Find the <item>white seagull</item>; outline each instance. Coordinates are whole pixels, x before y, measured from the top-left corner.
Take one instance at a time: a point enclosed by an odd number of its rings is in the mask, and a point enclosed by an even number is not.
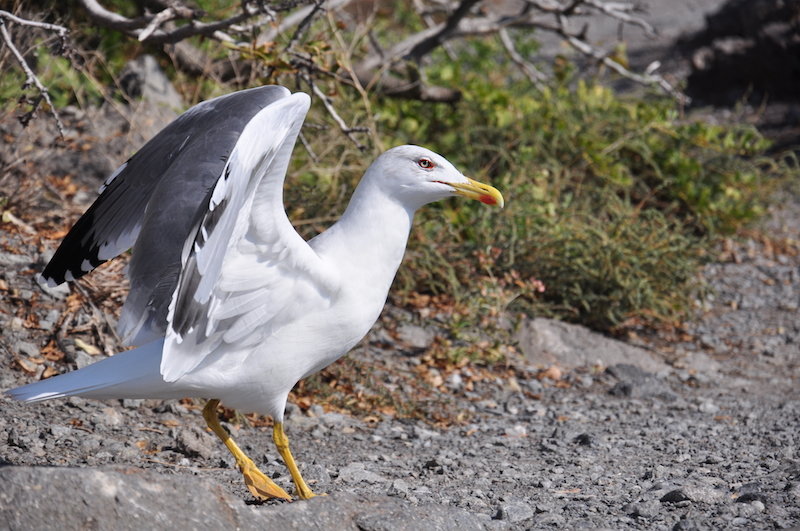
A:
[[[310,103],[308,95],[276,86],[264,86],[212,99],[192,107],[153,138],[106,180],[96,201],[75,224],[43,272],[41,280],[53,285],[76,279],[132,247],[129,275],[131,288],[117,328],[128,343],[139,346],[81,369],[8,391],[10,397],[30,402],[75,395],[94,399],[195,397],[209,399],[202,415],[232,453],[250,491],[258,498],[292,498],[249,460],[218,421],[216,410],[220,400],[231,408],[268,415],[274,419],[273,440],[291,474],[299,499],[315,496],[302,477],[290,452],[282,422],[288,394],[297,382],[334,362],[360,341],[377,320],[405,250],[415,210],[427,203],[458,195],[503,207],[503,196],[493,187],[468,179],[445,158],[422,147],[407,145],[387,150],[369,166],[337,224],[307,242],[294,229],[286,215],[282,195],[283,184],[294,145]]]

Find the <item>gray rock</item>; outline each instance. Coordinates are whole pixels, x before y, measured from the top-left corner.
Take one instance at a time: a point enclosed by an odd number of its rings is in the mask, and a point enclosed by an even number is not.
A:
[[[497,515],[497,519],[503,520],[512,523],[517,523],[522,522],[531,518],[534,516],[534,510],[529,504],[522,502],[512,502],[508,503],[505,503],[500,506]]]
[[[178,430],[176,441],[177,448],[180,452],[189,457],[195,457],[199,456],[208,459],[214,454],[217,443],[214,437],[196,427],[186,429],[186,428]]]
[[[69,286],[66,282],[57,286],[51,287],[46,284],[40,284],[41,290],[51,297],[57,300],[63,300],[69,295],[70,291]],[[55,321],[55,318],[50,320]]]
[[[434,342],[435,334],[432,330],[419,326],[405,323],[398,326],[397,330],[398,338],[405,343],[414,349],[426,349]]]
[[[401,479],[395,479],[392,483],[390,488],[388,494],[394,496],[404,497],[408,495],[410,490],[410,485],[405,480]]]
[[[14,350],[18,353],[31,357],[37,356],[39,352],[39,347],[32,343],[24,341],[17,341],[14,345]]]
[[[546,366],[556,364],[566,367],[591,366],[600,365],[606,367],[617,364],[631,364],[652,372],[658,372],[667,369],[666,365],[654,357],[646,350],[603,336],[584,327],[544,318],[536,318],[523,321],[514,336],[522,352],[529,361],[537,365]]]
[[[438,529],[442,530],[485,529],[482,520],[464,510],[451,507],[432,505],[411,506],[400,500],[383,496],[358,496],[350,494],[337,494],[289,504],[276,502],[258,506],[247,505],[227,492],[223,487],[203,478],[187,476],[165,476],[134,469],[95,469],[7,466],[0,468],[0,519],[6,528],[33,530],[59,529],[170,530],[269,529],[304,530],[313,529],[372,530]]]
[[[373,484],[386,482],[385,478],[374,472],[365,469],[365,463],[351,463],[339,471],[338,481],[350,484],[368,483]]]
[[[643,397],[658,397],[672,402],[676,397],[662,379],[651,373],[644,371],[636,365],[630,364],[616,364],[607,368],[606,372],[619,380],[609,391],[613,396],[638,398]]]
[[[663,503],[679,503],[690,500],[689,496],[681,489],[675,489],[670,491],[661,497],[660,500]]]

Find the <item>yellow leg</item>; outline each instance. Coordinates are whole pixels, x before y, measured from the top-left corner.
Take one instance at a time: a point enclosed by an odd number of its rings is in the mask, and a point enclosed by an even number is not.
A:
[[[289,442],[283,428],[283,424],[275,421],[273,429],[273,440],[291,475],[295,484],[297,496],[302,499],[308,499],[315,496],[304,480],[298,468],[289,448]]]
[[[247,488],[255,497],[263,500],[273,498],[292,500],[288,493],[259,470],[255,464],[238,446],[227,431],[220,425],[217,413],[218,399],[208,401],[203,410],[203,416],[207,424],[222,441],[234,457],[238,468],[242,472]]]

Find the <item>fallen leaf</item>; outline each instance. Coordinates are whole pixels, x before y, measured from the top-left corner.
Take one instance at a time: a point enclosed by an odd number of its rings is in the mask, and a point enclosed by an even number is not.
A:
[[[41,350],[40,353],[45,359],[52,361],[59,361],[63,359],[66,354],[59,348],[54,340],[50,340]]]
[[[36,365],[28,361],[16,356],[15,361],[23,371],[27,373],[32,375],[37,373],[37,369]]]
[[[540,380],[545,378],[550,379],[554,381],[557,381],[561,379],[563,374],[560,368],[554,365],[541,372],[537,375]]]

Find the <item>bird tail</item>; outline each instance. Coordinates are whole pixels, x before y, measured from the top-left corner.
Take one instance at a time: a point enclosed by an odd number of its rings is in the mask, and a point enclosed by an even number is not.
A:
[[[120,353],[75,371],[6,391],[6,395],[17,400],[29,402],[36,402],[50,399],[76,395],[89,398],[103,399],[112,398],[171,398],[172,393],[165,394],[167,387],[160,373],[160,365],[163,339],[149,343],[138,348]]]

